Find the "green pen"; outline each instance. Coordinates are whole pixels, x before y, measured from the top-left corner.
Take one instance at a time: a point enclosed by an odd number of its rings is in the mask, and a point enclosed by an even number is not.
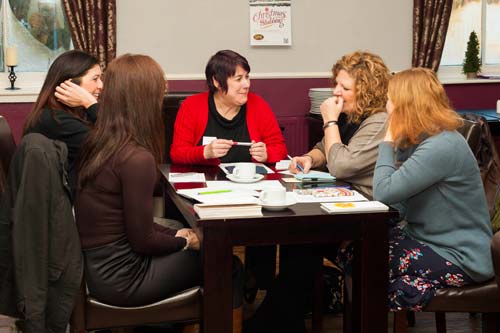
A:
[[[231,192],[233,190],[225,189],[220,189],[222,190],[217,190],[209,191],[199,192],[198,195],[209,194],[215,194]]]

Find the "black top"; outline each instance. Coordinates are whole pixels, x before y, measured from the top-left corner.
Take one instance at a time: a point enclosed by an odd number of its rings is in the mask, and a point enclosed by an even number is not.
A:
[[[366,118],[362,119],[359,123],[355,124],[347,121],[347,116],[344,112],[339,115],[338,122],[339,130],[342,142],[345,144],[348,144],[350,140],[355,133],[358,129],[361,123]]]
[[[181,237],[175,237],[177,230],[170,229],[153,222],[153,212],[152,208],[153,192],[157,177],[155,161],[153,155],[145,149],[129,144],[106,162],[105,162],[95,178],[84,185],[80,190],[75,204],[76,220],[79,231],[81,244],[83,250],[110,244],[123,238],[127,239],[134,252],[145,255],[164,255],[181,250],[186,244],[186,240]]]
[[[226,119],[218,113],[216,108],[213,94],[210,94],[209,99],[209,112],[207,125],[203,136],[215,137],[219,139],[227,139],[240,142],[250,142],[250,137],[246,121],[246,104],[241,106],[240,110],[234,118],[230,120]],[[233,146],[226,155],[220,158],[222,163],[241,162],[251,162],[251,157],[248,146]],[[202,145],[203,137],[198,144]]]
[[[81,148],[92,126],[95,122],[97,118],[97,103],[84,110],[84,119],[81,119],[65,111],[61,110],[44,109],[40,115],[38,122],[32,128],[28,129],[27,133],[39,133],[50,139],[62,141],[66,144],[68,151],[68,170],[70,187],[74,195],[77,182],[77,174],[75,168],[76,161]]]

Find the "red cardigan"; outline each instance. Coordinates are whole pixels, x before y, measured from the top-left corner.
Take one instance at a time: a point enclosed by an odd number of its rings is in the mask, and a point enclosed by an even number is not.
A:
[[[205,92],[188,97],[182,104],[177,115],[174,127],[174,135],[170,153],[172,162],[178,164],[206,164],[219,165],[220,159],[205,159],[203,155],[204,146],[197,146],[205,131],[208,121],[209,108],[208,103],[209,92]],[[259,96],[249,92],[247,103],[246,120],[250,138],[256,142],[264,142],[266,145],[268,158],[266,163],[274,163],[287,157],[287,151],[285,142],[275,116],[268,104]]]

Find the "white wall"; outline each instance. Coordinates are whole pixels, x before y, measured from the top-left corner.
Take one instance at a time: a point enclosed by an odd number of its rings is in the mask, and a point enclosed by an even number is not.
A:
[[[202,78],[205,65],[210,56],[220,49],[232,49],[244,55],[249,61],[252,68],[252,78],[270,76],[275,77],[301,76],[310,77],[328,75],[331,66],[341,55],[359,49],[368,50],[380,54],[393,72],[411,66],[412,28],[412,10],[413,2],[409,0],[383,0],[379,1],[367,0],[292,0],[292,47],[250,47],[249,42],[249,11],[248,0],[117,0],[117,43],[118,55],[129,52],[148,54],[157,60],[164,68],[170,79],[185,79]]]

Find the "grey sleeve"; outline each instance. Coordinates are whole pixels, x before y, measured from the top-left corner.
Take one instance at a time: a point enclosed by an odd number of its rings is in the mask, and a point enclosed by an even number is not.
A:
[[[443,179],[452,173],[452,168],[460,168],[463,162],[457,161],[456,147],[450,142],[434,140],[426,140],[420,144],[412,155],[398,168],[395,167],[393,144],[382,142],[379,147],[379,155],[375,169],[374,178],[374,199],[381,201],[387,204],[392,204],[403,201],[423,191],[427,188]]]
[[[337,143],[332,145],[329,152],[328,169],[330,173],[340,179],[352,181],[358,177],[366,177],[366,175],[372,176],[378,152],[378,144],[382,141],[385,134],[385,126],[386,114],[376,114],[367,119],[363,122],[358,130],[351,139],[348,144]]]

